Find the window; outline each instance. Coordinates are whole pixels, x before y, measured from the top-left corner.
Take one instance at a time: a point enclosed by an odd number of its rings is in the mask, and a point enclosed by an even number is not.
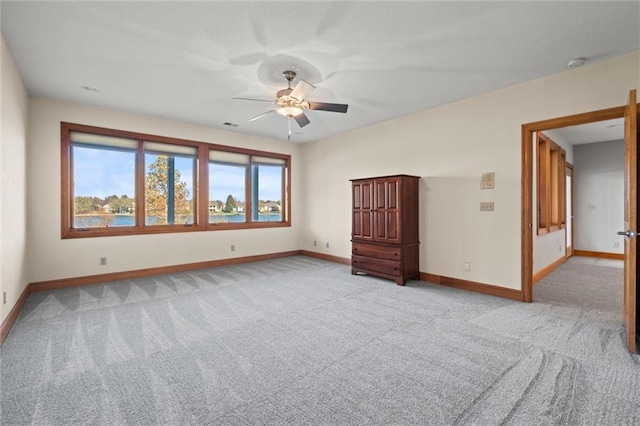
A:
[[[164,225],[183,224],[187,225],[195,223],[195,206],[194,187],[197,153],[197,147],[174,145],[145,141],[144,145],[145,173],[145,225]]]
[[[132,139],[104,136],[72,131],[70,135],[70,155],[72,162],[73,189],[71,226],[76,229],[83,229],[114,227],[135,226],[135,177],[137,142]]]
[[[253,221],[268,222],[274,221],[278,222],[282,220],[282,202],[284,190],[284,161],[261,157],[253,158],[252,165],[252,172],[253,192],[255,200],[253,204],[259,207],[253,211]]]
[[[216,150],[209,150],[209,223],[214,226],[228,226],[232,224],[287,223],[287,212],[283,209],[285,196],[287,159]]]
[[[538,234],[548,233],[556,230],[564,228],[566,220],[565,215],[566,204],[565,195],[565,178],[566,156],[565,151],[548,137],[542,133],[538,133],[537,156],[538,163],[537,168],[537,228]]]
[[[210,150],[209,155],[209,223],[217,225],[228,223],[246,223],[246,199],[248,168],[250,161],[250,156],[246,154],[226,152],[215,150]]]
[[[62,237],[67,238],[171,232],[186,232],[225,229],[290,226],[289,187],[290,156],[286,155],[210,144],[67,123],[62,123]]]

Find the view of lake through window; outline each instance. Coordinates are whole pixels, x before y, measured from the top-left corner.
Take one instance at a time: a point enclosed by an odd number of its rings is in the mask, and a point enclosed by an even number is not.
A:
[[[227,150],[219,145],[214,149],[203,149],[204,143],[188,141],[165,142],[168,138],[157,141],[151,136],[104,129],[104,134],[74,130],[75,125],[62,123],[68,130],[68,138],[63,137],[63,145],[68,147],[68,169],[63,168],[63,182],[69,181],[69,190],[62,190],[63,198],[68,194],[67,201],[63,200],[63,215],[70,224],[62,229],[77,236],[120,235],[118,229],[128,233],[150,232],[154,229],[166,229],[162,232],[178,232],[187,227],[195,227],[199,230],[225,229],[269,223],[289,225],[285,206],[289,161],[287,156],[240,149]],[[208,153],[208,168],[200,169],[201,155]],[[203,186],[209,190],[202,194],[197,190]],[[76,126],[84,129],[89,126]]]

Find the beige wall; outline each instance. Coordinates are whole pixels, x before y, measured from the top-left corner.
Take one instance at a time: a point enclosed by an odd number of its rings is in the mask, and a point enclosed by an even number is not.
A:
[[[414,114],[303,146],[305,210],[302,248],[346,258],[350,256],[350,190],[348,179],[397,173],[415,174],[422,177],[420,188],[420,209],[421,271],[496,285],[516,289],[520,289],[521,224],[521,125],[525,123],[622,105],[626,102],[629,90],[639,87],[639,53],[619,57]],[[479,190],[480,173],[491,171],[496,173],[496,185],[494,190]],[[495,201],[495,213],[479,212],[479,201]],[[463,272],[463,262],[472,262],[471,272]],[[313,240],[324,242],[314,248]],[[325,248],[325,241],[330,242],[330,249]]]
[[[0,234],[2,242],[0,297],[0,322],[5,319],[28,283],[27,270],[27,215],[26,192],[27,181],[26,168],[28,95],[4,39],[0,36],[1,40],[0,54],[1,82],[0,86],[2,139],[1,170],[2,177],[0,214],[1,224]],[[2,292],[6,292],[7,304],[2,304]]]
[[[302,170],[299,155],[300,145],[221,131],[194,125],[111,110],[38,98],[33,98],[30,103],[28,200],[31,207],[28,214],[29,230],[28,237],[31,249],[29,278],[31,282],[155,267],[295,250],[300,248],[301,219],[298,215],[302,196],[298,180]],[[73,239],[62,240],[60,236],[60,121],[139,132],[288,154],[292,155],[292,227],[248,230],[239,230]],[[107,257],[107,265],[99,266],[99,257]],[[235,245],[235,252],[230,251],[231,244]]]

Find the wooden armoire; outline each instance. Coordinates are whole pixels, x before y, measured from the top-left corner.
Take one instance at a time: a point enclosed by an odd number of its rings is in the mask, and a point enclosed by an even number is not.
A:
[[[352,274],[363,273],[391,279],[399,285],[403,285],[410,279],[419,279],[419,234],[418,230],[419,216],[418,211],[419,177],[406,175],[394,175],[359,179],[352,179],[352,256],[351,260]]]

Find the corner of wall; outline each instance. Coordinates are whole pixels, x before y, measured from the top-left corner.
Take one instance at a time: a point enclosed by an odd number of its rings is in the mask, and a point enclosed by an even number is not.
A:
[[[0,284],[0,318],[3,322],[7,320],[14,307],[23,299],[28,284],[27,269],[28,256],[27,247],[27,211],[26,194],[27,136],[29,96],[3,36],[1,42],[1,79],[0,88],[2,96],[2,153],[0,158],[2,181],[0,192],[0,234],[3,242],[1,260],[2,280]]]

